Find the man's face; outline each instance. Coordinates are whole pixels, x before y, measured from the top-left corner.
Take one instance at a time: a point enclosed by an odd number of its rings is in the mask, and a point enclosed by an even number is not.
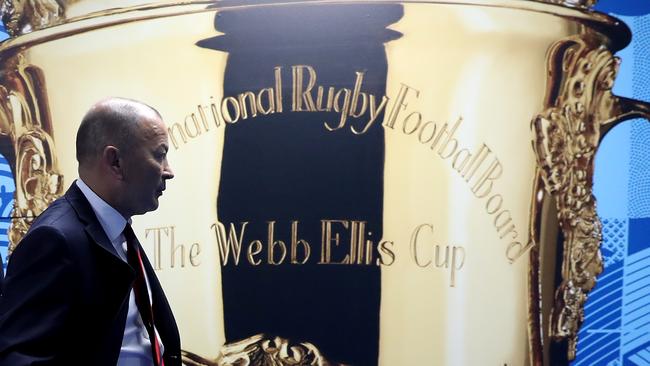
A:
[[[154,210],[158,207],[158,199],[166,188],[166,180],[174,177],[173,173],[167,160],[167,152],[169,148],[167,130],[162,120],[154,113],[147,113],[141,119],[138,128],[138,136],[134,136],[136,142],[132,150],[122,156],[124,181],[124,205],[127,216],[137,215]]]

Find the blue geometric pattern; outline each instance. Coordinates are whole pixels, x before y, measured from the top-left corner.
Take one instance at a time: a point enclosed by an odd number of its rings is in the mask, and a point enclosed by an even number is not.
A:
[[[15,184],[11,174],[11,171],[8,163],[4,157],[0,154],[0,266],[3,270],[6,269],[8,241],[7,232],[10,221],[11,210],[13,209],[13,194],[15,190]],[[4,24],[0,23],[0,42],[8,38]]]
[[[648,348],[641,350],[629,358],[630,364],[631,364],[635,366],[650,366],[650,347],[648,347]]]
[[[650,349],[650,247],[626,258],[626,271],[624,281],[623,314],[623,329],[622,346],[621,351],[626,359],[635,365],[645,365],[650,366],[650,358],[647,358],[648,349]]]
[[[645,120],[634,120],[631,127],[632,129],[630,139],[631,155],[636,162],[630,168],[629,176],[630,176],[628,191],[629,201],[629,217],[634,218],[650,217],[650,147],[650,123]],[[634,65],[633,78],[633,96],[637,99],[650,101],[650,15],[636,17],[631,25],[634,33],[633,58]]]
[[[0,154],[0,255],[2,259],[2,264],[3,268],[6,268],[7,254],[7,250],[9,242],[7,232],[11,219],[11,213],[13,208],[14,202],[15,183],[11,171],[10,166],[6,159]]]
[[[628,195],[630,198],[628,205],[630,218],[639,218],[650,217],[650,147],[650,122],[643,120],[634,120],[631,125],[630,144],[631,150],[630,154],[635,158],[635,163],[630,165],[628,189]]]
[[[603,242],[601,248],[605,267],[608,271],[617,262],[621,262],[626,256],[628,240],[628,223],[626,219],[602,219]]]
[[[627,245],[627,220],[609,219],[603,219],[603,259],[606,264],[604,272],[599,278],[596,286],[589,295],[589,300],[585,307],[585,322],[579,333],[578,346],[578,352],[574,366],[614,365],[620,358],[620,346],[622,323],[622,317],[621,310],[623,306],[624,269],[623,260],[625,255],[620,255],[621,244]],[[605,250],[609,248],[614,250]]]
[[[634,97],[643,100],[650,100],[650,73],[650,62],[647,61],[650,54],[650,14],[645,16],[635,17],[632,26],[635,35],[634,42],[634,78],[633,91]]]
[[[574,366],[623,365],[639,366],[643,365],[650,366],[650,248],[647,244],[650,239],[647,235],[650,224],[650,219],[632,219],[628,222],[614,219],[603,219],[603,255],[606,265],[605,270],[598,280],[597,285],[590,294],[585,310],[585,322],[579,334],[578,353]],[[619,260],[617,253],[622,241],[630,244],[625,256]],[[645,248],[633,252],[634,248],[640,248],[639,242],[645,242]],[[605,248],[615,248],[611,252]],[[628,228],[622,231],[622,227]],[[631,231],[626,235],[627,230]]]
[[[625,260],[625,268],[623,294],[623,306],[622,311],[623,331],[621,343],[621,353],[625,365],[650,365],[647,353],[650,348],[650,248],[648,244],[650,240],[650,218],[643,219],[630,219],[629,228],[629,234],[628,255]]]
[[[631,156],[635,164],[630,164],[630,178],[628,184],[630,231],[628,247],[628,256],[625,260],[625,269],[623,303],[623,334],[621,348],[623,365],[650,366],[650,199],[650,123],[644,119],[632,122],[631,140]],[[633,86],[633,98],[650,101],[650,15],[635,17],[632,27],[635,35]]]

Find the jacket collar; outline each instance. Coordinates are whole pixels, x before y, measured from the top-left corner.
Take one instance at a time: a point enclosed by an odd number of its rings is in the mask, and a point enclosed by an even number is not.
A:
[[[90,204],[82,192],[77,185],[75,180],[63,197],[70,203],[80,220],[85,226],[85,230],[94,242],[121,262],[123,261],[118,254],[103,229]]]

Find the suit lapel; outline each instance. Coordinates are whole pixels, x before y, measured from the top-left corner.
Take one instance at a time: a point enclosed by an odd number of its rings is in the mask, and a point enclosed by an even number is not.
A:
[[[85,230],[95,244],[96,244],[114,259],[114,261],[119,262],[121,267],[131,269],[128,265],[117,253],[113,245],[105,233],[90,204],[76,184],[77,183],[73,183],[66,193],[65,197],[77,214],[79,218],[85,225]]]
[[[84,225],[84,229],[94,244],[100,249],[100,253],[105,253],[104,257],[115,267],[124,272],[131,281],[135,278],[135,274],[129,265],[118,255],[116,251],[101,225],[88,201],[77,185],[75,180],[65,194],[65,198],[76,212],[79,219]]]

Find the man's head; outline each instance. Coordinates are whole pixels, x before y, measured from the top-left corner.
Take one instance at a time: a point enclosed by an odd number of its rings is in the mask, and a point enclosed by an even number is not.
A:
[[[158,207],[158,198],[165,188],[166,180],[174,177],[167,160],[166,155],[169,147],[167,130],[159,113],[151,107],[133,100],[118,98],[110,98],[94,104],[84,117],[77,133],[76,146],[80,177],[96,193],[125,217],[140,214],[154,210]]]

